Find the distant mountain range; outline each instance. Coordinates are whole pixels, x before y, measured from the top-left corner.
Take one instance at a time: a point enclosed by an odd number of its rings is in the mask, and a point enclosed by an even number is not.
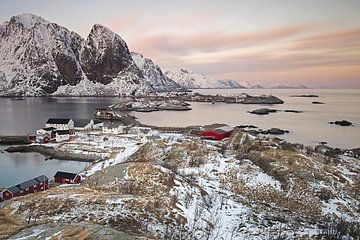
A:
[[[162,74],[162,70],[149,59],[135,53],[130,53],[127,44],[121,37],[102,25],[94,24],[86,40],[76,33],[33,14],[21,14],[0,25],[0,96],[44,96],[48,95],[69,96],[96,96],[128,94],[133,95],[159,91],[171,91],[181,87],[176,83]]]
[[[126,43],[121,37],[106,27],[95,23],[86,40],[76,33],[33,14],[21,14],[13,17],[8,21],[0,25],[0,96],[107,96],[130,95],[141,95],[156,92],[176,91],[185,88],[302,88],[306,86],[298,86],[279,84],[264,85],[230,80],[212,80],[200,74],[197,74],[185,69],[164,72],[151,60],[138,53],[130,52]]]
[[[167,77],[178,83],[181,87],[191,89],[214,89],[218,88],[223,89],[248,89],[271,88],[276,89],[287,88],[307,88],[306,86],[298,84],[285,84],[281,83],[261,84],[262,83],[252,84],[246,81],[242,82],[238,82],[233,80],[213,80],[200,74],[182,68],[178,70],[166,71],[165,74]]]

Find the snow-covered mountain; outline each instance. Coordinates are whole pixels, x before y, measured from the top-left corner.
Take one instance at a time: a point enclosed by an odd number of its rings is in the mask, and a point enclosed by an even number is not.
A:
[[[213,80],[200,74],[195,73],[186,69],[182,69],[177,70],[167,71],[166,70],[165,75],[176,82],[182,87],[192,89],[205,88],[216,89],[214,88],[221,89],[234,89],[243,88],[247,89],[270,88],[276,89],[287,88],[291,88],[295,89],[297,88],[301,89],[303,88],[307,88],[306,86],[299,84],[293,84],[273,83],[269,84],[255,83],[254,84],[244,81],[240,82],[232,80]]]
[[[302,84],[293,84],[275,83],[271,83],[269,84],[258,84],[254,87],[256,88],[260,88],[283,89],[304,89],[308,87]]]
[[[133,59],[125,41],[121,37],[102,25],[95,24],[86,40],[76,33],[40,17],[30,14],[21,14],[13,17],[8,21],[0,25],[0,95],[22,95],[26,96],[65,95],[79,96],[96,95],[141,94],[154,91],[153,85],[161,88],[162,83],[166,85],[161,90],[172,90],[173,81],[160,80],[143,76],[145,69],[140,70]]]
[[[213,80],[200,74],[196,73],[193,72],[182,68],[182,69],[170,71],[166,71],[165,74],[167,77],[178,83],[181,87],[193,89],[202,88],[247,88],[235,81],[231,80]]]
[[[131,54],[132,58],[137,66],[140,70],[147,84],[157,91],[167,91],[170,89],[179,89],[181,88],[179,84],[170,79],[164,74],[163,73],[159,66],[154,63],[151,59],[147,58],[142,55],[138,53],[132,52]]]

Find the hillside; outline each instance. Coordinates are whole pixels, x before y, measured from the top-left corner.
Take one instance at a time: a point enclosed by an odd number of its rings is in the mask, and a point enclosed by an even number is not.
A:
[[[41,236],[64,237],[71,232],[77,236],[84,234],[92,239],[96,239],[99,224],[105,227],[115,236],[125,235],[130,239],[219,239],[220,235],[224,239],[298,239],[321,238],[328,239],[335,236],[359,236],[359,204],[360,164],[357,159],[341,155],[331,157],[316,153],[309,148],[274,139],[256,138],[236,129],[230,138],[223,142],[204,141],[187,135],[161,133],[161,140],[134,142],[130,134],[112,140],[116,146],[108,158],[104,163],[97,162],[81,174],[87,176],[79,186],[67,187],[56,187],[47,191],[16,198],[5,203],[0,212],[0,238],[11,236],[13,240],[19,237],[32,235],[34,239]],[[103,145],[101,136],[92,135],[93,148],[101,151]],[[73,143],[81,144],[80,138]],[[135,150],[133,155],[127,155]]]

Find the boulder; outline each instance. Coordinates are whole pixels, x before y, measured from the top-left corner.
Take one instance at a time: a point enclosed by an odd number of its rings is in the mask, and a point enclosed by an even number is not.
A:
[[[252,114],[261,115],[268,115],[269,113],[273,113],[279,111],[275,109],[261,108],[262,109],[257,109],[252,111],[248,111],[248,113]]]
[[[329,124],[333,124],[341,126],[353,126],[352,122],[345,120],[340,120],[333,122],[329,122]]]
[[[263,132],[265,134],[280,135],[282,135],[286,133],[289,133],[289,131],[280,129],[278,128],[272,128]]]

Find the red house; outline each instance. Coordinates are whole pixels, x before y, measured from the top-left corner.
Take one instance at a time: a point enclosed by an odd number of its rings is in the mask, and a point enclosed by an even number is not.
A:
[[[201,135],[204,138],[214,140],[221,140],[230,136],[233,131],[233,128],[230,127],[226,125],[224,126],[213,129],[212,130],[203,132]]]
[[[14,197],[21,196],[36,192],[43,191],[47,189],[48,189],[48,178],[44,175],[38,177],[19,184],[17,185],[4,190],[1,194],[1,198],[4,200],[8,200]]]
[[[81,176],[77,174],[73,173],[63,172],[59,171],[55,174],[54,179],[55,177],[55,182],[63,184],[75,184],[80,182],[81,180]]]

